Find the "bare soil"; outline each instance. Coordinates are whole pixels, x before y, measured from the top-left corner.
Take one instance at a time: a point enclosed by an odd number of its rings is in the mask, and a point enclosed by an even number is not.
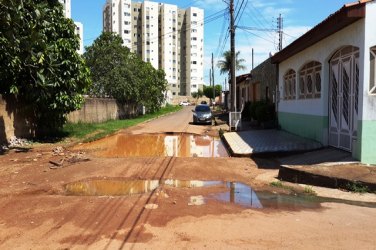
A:
[[[376,208],[348,205],[341,203],[323,203],[316,209],[290,209],[286,208],[248,209],[239,205],[212,200],[201,206],[188,206],[189,197],[211,191],[207,189],[175,188],[166,186],[160,187],[150,193],[128,196],[67,196],[64,188],[66,184],[81,180],[102,179],[143,179],[216,180],[241,182],[250,185],[256,191],[266,190],[277,193],[289,193],[290,190],[272,187],[270,183],[278,174],[277,170],[269,167],[274,161],[255,162],[247,158],[220,158],[150,157],[100,158],[88,151],[56,144],[35,146],[27,152],[17,152],[13,150],[0,157],[0,249],[171,249],[307,249],[376,249],[375,229],[376,221]],[[177,114],[143,124],[122,132],[135,134],[139,133],[188,132],[200,134],[216,133],[215,127],[186,125],[191,116],[191,111],[187,108]],[[376,202],[375,195],[362,196],[329,189],[317,189],[319,194],[340,196],[345,199],[360,199]],[[146,204],[158,204],[156,209],[145,208]],[[293,186],[299,191],[305,187]],[[56,146],[63,146],[63,149],[56,150]],[[172,120],[174,128],[168,127]],[[263,164],[269,168],[259,168]]]

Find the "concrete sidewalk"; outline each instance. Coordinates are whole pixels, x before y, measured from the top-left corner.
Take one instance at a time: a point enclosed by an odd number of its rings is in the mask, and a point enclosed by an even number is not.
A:
[[[339,188],[354,191],[362,189],[371,192],[376,192],[376,166],[369,166],[362,164],[351,157],[351,153],[338,149],[329,147],[325,148],[319,143],[314,141],[290,134],[286,132],[277,130],[254,130],[247,131],[224,133],[223,138],[229,149],[232,156],[243,157],[248,157],[262,153],[275,153],[286,152],[297,153],[292,155],[275,159],[280,164],[278,177],[280,180],[311,185],[335,188]]]
[[[223,137],[229,148],[233,156],[243,157],[250,156],[251,154],[264,153],[291,152],[307,151],[322,148],[321,144],[315,141],[296,136],[286,132],[279,130],[269,129],[271,130],[254,130],[237,132],[233,132],[225,133]]]

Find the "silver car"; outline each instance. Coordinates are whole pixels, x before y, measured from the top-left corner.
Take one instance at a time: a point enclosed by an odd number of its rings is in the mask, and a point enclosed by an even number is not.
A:
[[[196,124],[202,123],[203,124],[212,124],[212,114],[211,110],[209,106],[205,104],[199,104],[201,105],[197,105],[193,111],[192,109],[193,115],[193,123]]]

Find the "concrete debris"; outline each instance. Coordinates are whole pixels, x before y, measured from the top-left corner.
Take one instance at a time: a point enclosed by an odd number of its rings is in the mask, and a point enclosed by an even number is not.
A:
[[[14,137],[11,138],[8,143],[8,148],[16,147],[20,147],[29,146],[30,144],[30,142],[28,140],[24,139],[18,138],[14,136]]]
[[[54,155],[58,155],[64,152],[65,150],[63,147],[59,146],[57,147],[56,147],[52,150],[53,154]]]
[[[64,157],[57,161],[51,160],[48,162],[54,166],[50,166],[50,169],[56,169],[64,167],[64,165],[72,164],[80,162],[83,162],[90,161],[90,158],[87,157],[84,152],[72,153],[67,152],[67,153],[62,155],[66,157]],[[55,152],[57,152],[62,149],[57,149],[56,151],[55,149],[53,155],[58,156],[61,156],[61,152],[56,155]]]

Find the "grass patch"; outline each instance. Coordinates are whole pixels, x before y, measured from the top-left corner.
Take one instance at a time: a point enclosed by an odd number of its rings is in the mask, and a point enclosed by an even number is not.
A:
[[[182,109],[182,107],[178,106],[167,105],[167,106],[163,108],[157,112],[150,114],[145,115],[130,119],[120,120],[113,120],[101,123],[78,123],[76,124],[72,123],[68,123],[64,125],[62,133],[68,137],[72,137],[80,139],[83,139],[83,142],[88,142],[96,140],[104,137],[108,135],[112,134],[121,129],[127,128],[163,115],[178,111]]]
[[[311,196],[316,196],[317,194],[313,189],[311,186],[306,186],[304,189],[304,193]]]
[[[369,191],[368,187],[360,183],[356,182],[351,182],[353,183],[348,183],[346,187],[349,191],[357,193],[364,193],[369,192]]]
[[[274,181],[276,182],[271,182],[270,185],[274,187],[281,188],[287,190],[294,191],[294,188],[287,185],[283,184],[283,182],[279,181]]]

